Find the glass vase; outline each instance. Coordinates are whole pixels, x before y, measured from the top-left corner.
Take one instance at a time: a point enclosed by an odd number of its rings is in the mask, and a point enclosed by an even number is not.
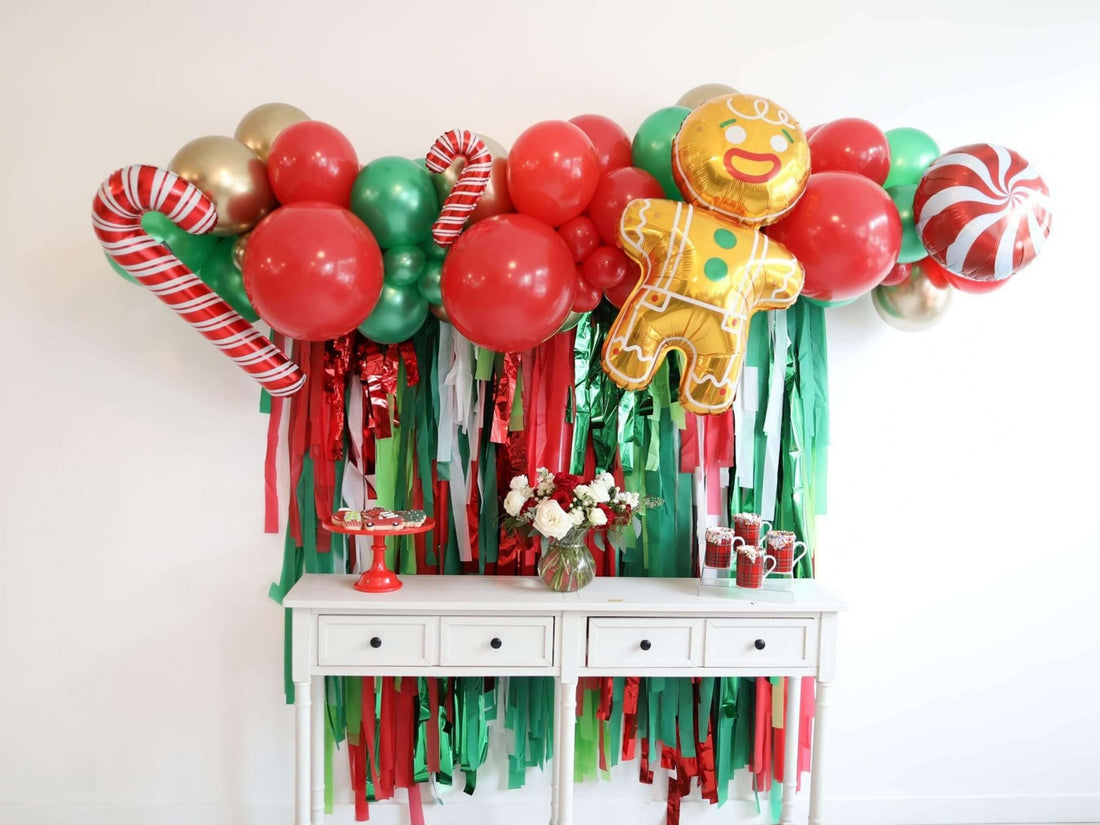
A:
[[[574,592],[588,585],[595,576],[595,562],[584,541],[587,532],[586,528],[575,528],[560,539],[552,539],[538,564],[538,573],[543,582],[552,590],[559,592]]]

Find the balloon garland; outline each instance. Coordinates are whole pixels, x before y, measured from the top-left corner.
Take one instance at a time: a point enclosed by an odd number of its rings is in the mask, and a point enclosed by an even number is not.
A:
[[[131,167],[111,175],[97,197],[92,223],[116,272],[150,289],[264,385],[269,425],[265,478],[265,530],[279,530],[276,456],[284,430],[291,462],[283,567],[270,595],[278,602],[303,572],[354,572],[356,547],[320,526],[338,505],[424,509],[437,523],[429,534],[390,540],[387,566],[404,574],[531,575],[543,548],[499,527],[500,500],[516,474],[611,472],[619,486],[664,500],[635,535],[590,534],[599,575],[692,576],[704,527],[750,511],[793,533],[810,548],[795,575],[811,576],[816,559],[816,516],[824,512],[829,428],[824,308],[871,292],[879,315],[900,329],[924,329],[940,319],[955,290],[978,293],[999,287],[1038,253],[1051,228],[1048,195],[1042,180],[1014,151],[979,143],[941,155],[932,138],[918,129],[882,129],[851,117],[806,129],[776,103],[707,83],[645,119],[632,139],[616,122],[595,113],[532,125],[508,151],[482,134],[446,132],[426,159],[380,157],[362,166],[345,135],[286,103],[264,104],[245,115],[233,137],[204,137],[182,148],[166,169]],[[368,798],[386,799],[405,786],[416,819],[424,781],[440,794],[459,779],[472,794],[488,748],[488,724],[496,718],[510,735],[508,787],[522,787],[527,767],[544,767],[551,753],[552,684],[543,679],[338,679],[326,679],[326,763],[346,747],[357,821],[368,818]],[[596,679],[579,685],[576,779],[594,778],[621,760],[638,759],[642,782],[668,771],[668,823],[678,822],[680,801],[696,781],[705,799],[722,804],[736,770],[749,769],[759,804],[778,814],[784,772],[808,768],[808,745],[794,766],[782,765],[784,679]],[[813,716],[812,682],[802,689],[804,722]],[[275,329],[275,345],[249,324],[261,318]],[[621,357],[645,361],[634,373]]]

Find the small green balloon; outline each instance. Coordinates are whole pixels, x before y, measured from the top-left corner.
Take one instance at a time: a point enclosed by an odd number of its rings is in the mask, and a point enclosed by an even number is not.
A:
[[[415,288],[395,286],[385,283],[377,304],[366,320],[359,325],[358,329],[368,339],[384,344],[395,344],[406,340],[414,334],[424,322],[428,314],[428,304]]]
[[[672,143],[684,120],[691,112],[690,108],[679,106],[670,106],[658,110],[643,121],[634,138],[632,146],[632,161],[634,166],[643,169],[651,174],[660,182],[666,197],[677,201],[682,200],[682,196],[675,184],[672,173]]]
[[[415,284],[421,278],[426,262],[426,254],[421,248],[414,246],[391,248],[383,256],[385,282],[395,286],[407,286]]]
[[[250,322],[259,320],[259,315],[252,306],[245,291],[242,273],[234,261],[234,252],[235,236],[229,236],[219,240],[201,268],[197,273],[200,279],[205,283],[243,317]]]
[[[430,304],[437,306],[442,305],[441,276],[443,263],[442,259],[428,259],[423,275],[418,284],[420,295]]]
[[[898,257],[898,263],[911,263],[922,259],[928,255],[916,230],[913,204],[917,185],[900,185],[886,188],[886,192],[890,197],[898,211],[902,225],[902,238],[901,247]]]
[[[901,127],[885,131],[890,151],[890,171],[884,184],[885,188],[901,185],[917,185],[923,173],[940,154],[939,148],[934,140],[923,131],[909,127]]]
[[[431,227],[439,212],[439,204],[430,174],[414,161],[403,157],[391,156],[378,159],[366,165],[359,173],[354,182],[351,195],[351,210],[368,226],[383,249],[422,244],[431,238]]]
[[[421,246],[429,259],[437,259],[441,260],[446,257],[448,250],[440,246],[431,240]]]
[[[193,272],[197,273],[220,239],[212,235],[194,235],[185,231],[172,222],[167,216],[157,212],[148,212],[143,215],[141,223],[144,231],[158,241],[166,244],[175,256]],[[130,283],[139,284],[137,280],[116,263],[111,256],[107,254],[107,259],[114,271]]]

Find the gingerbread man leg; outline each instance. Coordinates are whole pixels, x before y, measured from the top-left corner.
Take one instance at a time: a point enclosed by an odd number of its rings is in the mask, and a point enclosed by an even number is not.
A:
[[[680,402],[689,411],[702,414],[715,412],[728,408],[736,390],[736,382],[740,372],[743,353],[739,352],[735,354],[698,355],[690,358],[681,381],[680,392]]]
[[[623,308],[623,312],[610,329],[604,348],[604,366],[619,385],[632,390],[646,386],[652,379],[659,366],[663,352],[667,347],[664,333],[639,315],[635,310],[639,302],[640,295],[636,295],[634,299]]]

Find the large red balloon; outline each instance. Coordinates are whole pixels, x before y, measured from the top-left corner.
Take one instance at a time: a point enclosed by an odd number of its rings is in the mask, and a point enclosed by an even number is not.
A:
[[[632,165],[632,144],[631,139],[624,129],[612,120],[604,116],[596,114],[585,114],[571,118],[569,122],[577,126],[589,137],[597,152],[600,173]]]
[[[606,244],[613,245],[617,243],[620,222],[623,212],[630,201],[645,198],[662,198],[664,194],[661,184],[649,173],[642,169],[629,166],[613,170],[602,175],[586,211],[595,224],[601,240]]]
[[[824,172],[811,175],[803,195],[788,216],[765,230],[768,235],[781,243],[798,258],[805,270],[804,295],[821,301],[839,301],[858,297],[878,285],[890,274],[896,263],[901,244],[902,226],[898,212],[886,191],[867,177],[849,172]]]
[[[359,171],[358,157],[349,139],[333,126],[319,121],[303,121],[290,125],[281,131],[272,144],[267,164],[272,189],[278,201],[284,205],[304,201],[321,201],[348,208],[353,183]]]
[[[597,186],[600,172],[597,152],[588,136],[578,127],[568,122],[551,120],[538,123],[525,130],[514,143],[508,158],[508,190],[517,211],[556,227],[581,214],[587,206]]]
[[[556,333],[572,307],[577,283],[577,269],[569,249],[555,231],[537,219],[525,215],[503,214],[486,218],[463,233],[444,260],[441,284],[443,304],[451,323],[466,337],[478,345],[497,351],[510,352],[532,348]]]
[[[811,155],[811,166],[814,173],[829,171],[840,171],[853,172],[869,178],[879,185],[884,183],[890,171],[890,153],[888,141],[883,131],[869,121],[858,118],[842,118],[820,125],[808,139]]]
[[[381,251],[371,231],[351,211],[326,203],[309,202],[283,206],[264,218],[250,234],[243,262],[244,285],[249,300],[261,317],[275,329],[293,338],[311,341],[329,340],[352,331],[370,314],[379,298],[383,283],[383,263]]]

